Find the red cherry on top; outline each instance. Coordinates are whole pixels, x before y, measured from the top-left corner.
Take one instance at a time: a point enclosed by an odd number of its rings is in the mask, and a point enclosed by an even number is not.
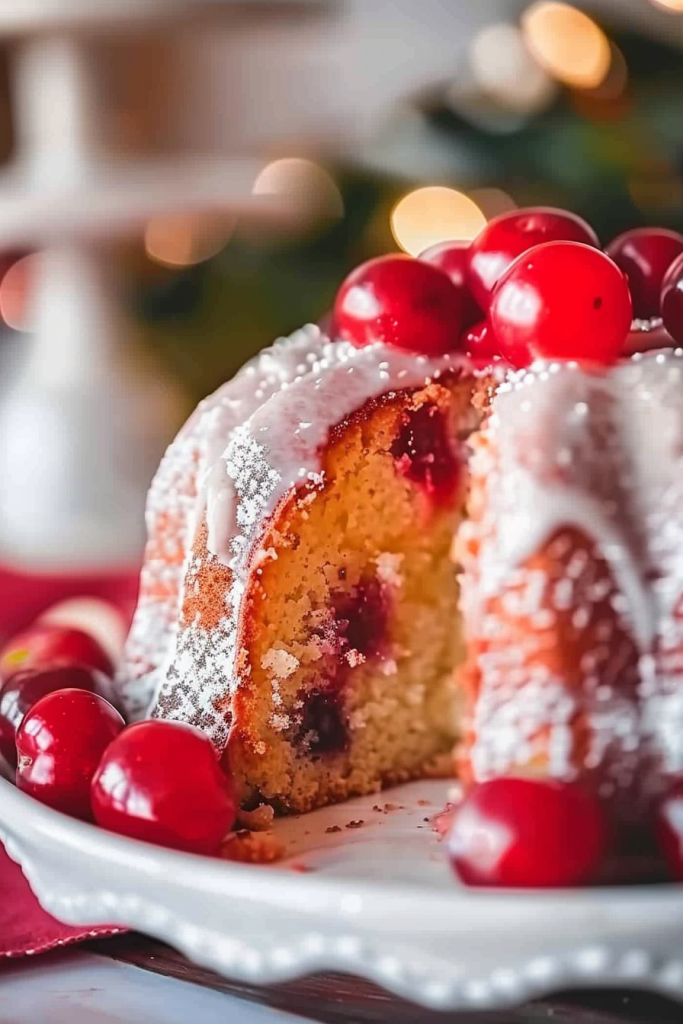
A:
[[[466,354],[476,362],[486,363],[491,362],[493,358],[500,355],[500,349],[496,342],[490,325],[486,320],[482,320],[463,334],[462,345]]]
[[[79,664],[91,667],[109,676],[113,676],[114,668],[111,660],[96,640],[86,632],[75,628],[44,623],[38,623],[14,637],[0,651],[0,680],[7,680],[16,672],[31,669],[53,668],[57,666]]]
[[[446,273],[457,288],[461,291],[463,300],[462,323],[463,329],[467,329],[481,319],[482,313],[471,293],[467,284],[467,270],[470,241],[454,240],[435,244],[420,254],[419,259],[437,267]]]
[[[598,248],[599,244],[597,236],[589,224],[577,215],[560,209],[541,207],[530,207],[504,213],[492,219],[472,242],[469,250],[468,281],[473,296],[483,310],[487,310],[493,289],[502,275],[517,257],[533,247],[546,242],[563,240],[578,242]]]
[[[605,856],[608,844],[608,829],[603,809],[596,799],[574,784],[511,777],[496,779],[474,785],[456,810],[448,840],[448,848],[452,866],[462,881],[469,885],[521,887],[566,887],[589,883],[594,877]]]
[[[683,343],[683,253],[675,259],[666,272],[662,285],[660,299],[660,307],[664,325],[668,333],[679,345]]]
[[[233,783],[221,769],[216,751],[207,736],[191,726],[169,721],[149,720],[131,726],[121,733],[105,753],[92,784],[92,806],[97,823],[108,830],[167,847],[203,854],[215,854],[222,840],[233,826],[238,806]]]
[[[78,818],[91,820],[90,785],[103,753],[125,724],[121,716],[104,698],[81,689],[63,689],[46,695],[36,702],[23,719],[16,736],[18,760],[16,779],[18,787],[54,809]]]
[[[367,261],[348,275],[338,292],[333,309],[333,334],[342,340],[347,340],[359,348],[380,340],[399,349],[430,356],[438,356],[458,348],[462,319],[462,294],[445,273],[434,266],[403,254],[392,254]]]
[[[573,360],[608,366],[620,356],[629,332],[632,318],[632,306],[626,278],[610,258],[596,248],[575,242],[557,241],[540,245],[523,254],[509,267],[494,290],[489,313],[489,318],[502,354],[514,365],[526,366],[532,358]]]
[[[683,252],[683,236],[677,232],[661,228],[638,228],[623,233],[614,239],[606,248],[607,253],[626,275],[630,288],[635,318],[649,319],[660,316],[660,294],[664,276],[674,260]]]
[[[27,670],[14,674],[0,689],[0,752],[11,766],[16,766],[16,733],[27,713],[36,702],[46,694],[69,688],[79,689],[94,692],[106,691],[109,681],[103,674],[85,666],[62,666],[53,669],[39,670]]]

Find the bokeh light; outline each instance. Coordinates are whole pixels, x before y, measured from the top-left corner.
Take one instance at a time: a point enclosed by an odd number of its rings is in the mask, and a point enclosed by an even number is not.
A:
[[[338,219],[344,215],[344,205],[340,191],[332,177],[323,167],[308,159],[291,157],[278,159],[265,166],[255,180],[252,191],[254,195],[283,197],[287,199],[293,216],[309,219]]]
[[[37,256],[33,254],[29,254],[12,263],[0,280],[0,316],[6,325],[15,330],[28,332],[29,328],[27,309],[30,285],[34,274],[34,269]]]
[[[225,246],[231,235],[234,225],[223,218],[218,218],[201,215],[170,215],[156,217],[150,220],[146,227],[144,237],[145,249],[149,258],[163,265],[174,267],[189,266],[203,262],[214,256]]]
[[[471,44],[469,56],[471,71],[477,86],[503,108],[521,114],[535,114],[546,108],[552,101],[557,91],[557,83],[540,65],[529,50],[521,30],[513,25],[501,23],[488,26],[478,33]]]
[[[604,81],[610,71],[611,57],[610,43],[602,29],[586,14],[571,5],[553,0],[537,0],[522,15],[522,31],[530,51],[545,70],[564,84],[577,88],[595,89]]]
[[[428,186],[410,192],[397,203],[391,214],[391,229],[395,240],[402,249],[415,257],[430,246],[451,239],[472,239],[486,223],[486,217],[474,201],[463,193],[451,188],[440,186]]]

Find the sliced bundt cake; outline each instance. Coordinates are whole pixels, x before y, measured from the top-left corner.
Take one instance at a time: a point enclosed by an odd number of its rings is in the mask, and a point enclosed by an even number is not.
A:
[[[303,810],[418,775],[451,749],[456,731],[452,671],[461,651],[456,622],[458,591],[449,552],[465,498],[464,443],[478,422],[487,383],[475,377],[463,356],[422,357],[379,344],[360,349],[328,339],[310,326],[263,353],[197,411],[167,453],[151,490],[148,509],[149,542],[138,608],[128,646],[123,691],[128,711],[188,721],[204,729],[225,753],[246,805],[267,801],[280,810]]]

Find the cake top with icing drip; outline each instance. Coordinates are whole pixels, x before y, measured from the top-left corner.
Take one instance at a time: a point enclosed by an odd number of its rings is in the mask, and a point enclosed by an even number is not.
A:
[[[650,650],[656,635],[670,622],[683,590],[683,349],[636,355],[603,372],[588,372],[572,362],[540,364],[514,375],[498,389],[488,429],[493,436],[497,463],[488,470],[489,515],[496,528],[485,532],[481,566],[484,593],[494,594],[517,568],[562,526],[575,526],[597,542],[614,575],[624,599],[622,613],[643,653]]]

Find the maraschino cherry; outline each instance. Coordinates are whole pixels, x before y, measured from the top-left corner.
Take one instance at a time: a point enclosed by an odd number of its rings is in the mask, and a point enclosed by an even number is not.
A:
[[[110,658],[94,638],[82,630],[65,626],[39,622],[16,636],[0,650],[0,680],[5,681],[17,672],[29,669],[53,668],[57,666],[79,664],[91,667],[109,676],[113,674],[114,669]]]
[[[344,281],[337,295],[333,312],[333,332],[336,337],[361,347],[380,341],[403,350],[431,356],[441,355],[458,348],[462,321],[462,293],[442,270],[433,265],[402,254],[393,254],[370,260],[356,268]]]
[[[452,866],[462,881],[469,885],[521,887],[565,887],[585,884],[594,879],[607,851],[609,832],[604,812],[599,802],[575,784],[509,777],[475,784],[456,810],[448,840],[448,848]]]
[[[237,805],[233,782],[221,769],[216,751],[207,736],[189,725],[161,720],[149,720],[127,727],[106,751],[92,783],[92,808],[98,824],[111,831],[171,848],[198,853],[214,854],[234,823]]]
[[[35,670],[27,670],[14,674],[0,689],[0,752],[11,766],[16,766],[16,733],[25,716],[37,701],[49,693],[69,688],[79,689],[102,694],[108,689],[109,681],[107,677],[93,669],[86,666],[62,666],[51,669]]]
[[[16,741],[18,760],[16,777],[17,787],[53,808],[75,817],[91,820],[90,788],[92,779],[105,750],[124,727],[122,716],[102,696],[80,689],[63,689],[49,694],[37,701],[25,716],[17,732]]]
[[[472,242],[468,252],[468,283],[475,300],[485,312],[488,308],[493,289],[503,274],[518,256],[535,246],[546,242],[562,240],[578,242],[597,247],[599,243],[597,236],[589,224],[575,214],[560,209],[541,207],[530,207],[504,213],[492,219]]]
[[[662,285],[660,299],[660,307],[664,326],[669,335],[679,344],[683,344],[683,254],[674,260],[666,272]]]
[[[623,233],[614,239],[605,250],[627,276],[632,299],[634,316],[639,319],[650,319],[660,316],[660,294],[664,277],[668,269],[676,258],[683,253],[683,236],[677,232],[661,228],[637,228]]]
[[[668,866],[672,877],[678,881],[683,881],[683,780],[679,780],[660,803],[655,815],[655,831],[661,852]]]
[[[537,246],[520,256],[508,269],[494,290],[489,313],[489,318],[502,354],[514,365],[523,367],[535,358],[573,360],[608,366],[620,356],[629,332],[632,318],[631,300],[625,276],[610,258],[594,247],[575,242],[557,241]]]
[[[432,264],[446,273],[456,287],[461,291],[463,299],[462,325],[464,331],[479,321],[482,316],[482,312],[473,297],[467,284],[467,271],[470,242],[462,240],[453,240],[435,244],[420,254],[419,259]]]

